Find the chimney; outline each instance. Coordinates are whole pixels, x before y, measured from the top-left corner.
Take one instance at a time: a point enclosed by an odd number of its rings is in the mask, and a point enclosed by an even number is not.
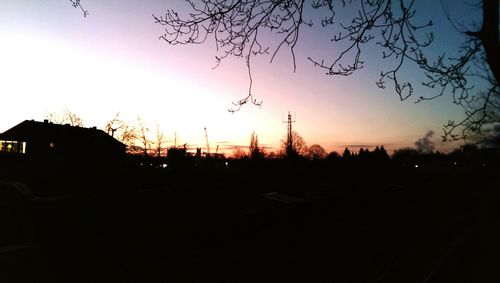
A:
[[[48,123],[48,119],[44,119],[44,123]]]

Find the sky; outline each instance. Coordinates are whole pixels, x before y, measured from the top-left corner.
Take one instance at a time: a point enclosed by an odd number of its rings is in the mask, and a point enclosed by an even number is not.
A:
[[[0,133],[27,119],[43,120],[50,112],[62,113],[66,108],[81,117],[87,127],[102,127],[119,112],[122,119],[133,122],[140,116],[149,127],[152,137],[158,123],[172,146],[175,135],[179,144],[187,143],[191,147],[205,147],[205,127],[212,150],[218,145],[229,153],[236,146],[248,146],[252,131],[258,135],[260,144],[270,151],[277,150],[286,134],[286,117],[289,110],[295,119],[294,128],[309,145],[319,144],[329,151],[341,151],[346,147],[356,148],[383,145],[389,150],[405,147],[414,147],[416,142],[431,131],[437,133],[431,137],[437,150],[450,151],[456,144],[441,143],[442,126],[449,120],[459,120],[463,115],[461,108],[452,104],[452,97],[442,97],[430,102],[414,103],[415,99],[428,90],[418,88],[414,98],[402,102],[390,88],[381,91],[375,84],[381,69],[380,61],[381,53],[369,50],[363,54],[366,66],[363,70],[348,77],[331,77],[305,59],[309,56],[327,57],[334,49],[328,40],[332,33],[316,26],[302,33],[296,48],[297,69],[294,73],[291,55],[284,49],[271,65],[268,57],[255,57],[252,67],[255,97],[263,101],[262,107],[246,106],[235,114],[227,112],[232,102],[247,96],[248,78],[244,60],[230,57],[214,70],[216,50],[214,44],[190,46],[171,46],[160,40],[164,28],[154,22],[152,14],[161,15],[168,9],[187,12],[185,1],[125,0],[82,0],[82,4],[90,14],[86,17],[67,0],[1,0],[0,6]],[[435,31],[446,44],[437,45],[436,52],[440,52],[460,39],[443,16],[442,6],[431,0],[420,2],[420,15],[435,21]],[[454,1],[449,1],[452,15],[463,16],[463,6],[453,7]],[[405,70],[407,76],[419,78],[412,70]]]

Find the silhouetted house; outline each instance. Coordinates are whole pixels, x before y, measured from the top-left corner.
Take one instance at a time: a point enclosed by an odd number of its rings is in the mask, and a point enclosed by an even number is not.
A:
[[[0,135],[0,153],[7,154],[16,154],[24,156],[33,161],[51,162],[55,162],[66,165],[76,165],[84,163],[88,163],[101,164],[115,161],[121,159],[125,153],[126,146],[103,131],[96,128],[87,128],[75,126],[55,124],[47,121],[41,122],[30,120],[26,120],[1,134]]]

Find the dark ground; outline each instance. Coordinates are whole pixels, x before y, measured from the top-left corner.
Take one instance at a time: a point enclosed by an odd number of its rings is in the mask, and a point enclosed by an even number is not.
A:
[[[123,174],[120,182],[90,182],[72,183],[78,189],[69,194],[58,195],[36,194],[32,197],[18,197],[14,203],[3,198],[1,218],[4,229],[0,244],[0,282],[406,282],[500,282],[498,271],[500,264],[500,189],[496,169],[471,168],[419,170],[409,168],[385,171],[381,170],[326,168],[291,167],[277,173],[266,168],[208,169],[189,172],[163,171],[142,172],[144,179]],[[36,192],[36,182],[28,186]]]

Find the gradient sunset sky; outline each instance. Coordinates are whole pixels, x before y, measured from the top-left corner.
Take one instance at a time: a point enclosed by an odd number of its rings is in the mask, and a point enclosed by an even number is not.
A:
[[[311,29],[304,29],[296,49],[297,70],[294,74],[290,53],[284,48],[271,65],[267,56],[253,59],[254,95],[264,102],[262,107],[247,106],[234,115],[227,111],[232,102],[245,97],[249,85],[244,59],[230,58],[214,70],[216,52],[214,44],[191,46],[170,46],[157,38],[164,33],[162,26],[155,24],[152,15],[163,15],[166,9],[184,11],[187,6],[184,1],[134,0],[82,0],[82,4],[90,13],[86,18],[66,0],[1,0],[0,8],[0,133],[27,119],[43,120],[48,112],[61,112],[66,108],[82,117],[86,127],[96,126],[102,128],[118,111],[123,119],[133,121],[140,115],[154,133],[155,124],[159,123],[172,146],[175,132],[179,144],[188,143],[191,147],[204,146],[204,128],[207,128],[211,146],[231,150],[234,145],[248,146],[252,131],[258,133],[260,144],[276,149],[287,132],[283,120],[289,110],[295,115],[294,129],[304,138],[308,145],[319,144],[329,151],[340,151],[345,147],[385,145],[388,150],[411,146],[431,129],[436,133],[433,138],[437,149],[447,151],[452,146],[440,142],[441,127],[449,120],[459,120],[463,115],[461,108],[452,104],[452,97],[442,97],[430,102],[414,103],[417,97],[427,94],[425,88],[418,88],[414,97],[402,102],[391,89],[381,90],[374,85],[383,66],[380,50],[369,50],[362,55],[367,67],[350,77],[330,77],[307,61],[308,56],[323,58],[336,51],[328,41],[335,32],[321,29],[318,24]],[[433,1],[421,1],[418,12],[423,22],[432,18],[437,39],[435,47],[437,54],[445,51],[448,45],[454,48],[461,38],[444,17],[442,2],[448,3],[452,16],[463,16],[465,8],[451,0]],[[409,69],[404,74],[418,79],[420,75]],[[468,15],[478,12],[468,7]]]

